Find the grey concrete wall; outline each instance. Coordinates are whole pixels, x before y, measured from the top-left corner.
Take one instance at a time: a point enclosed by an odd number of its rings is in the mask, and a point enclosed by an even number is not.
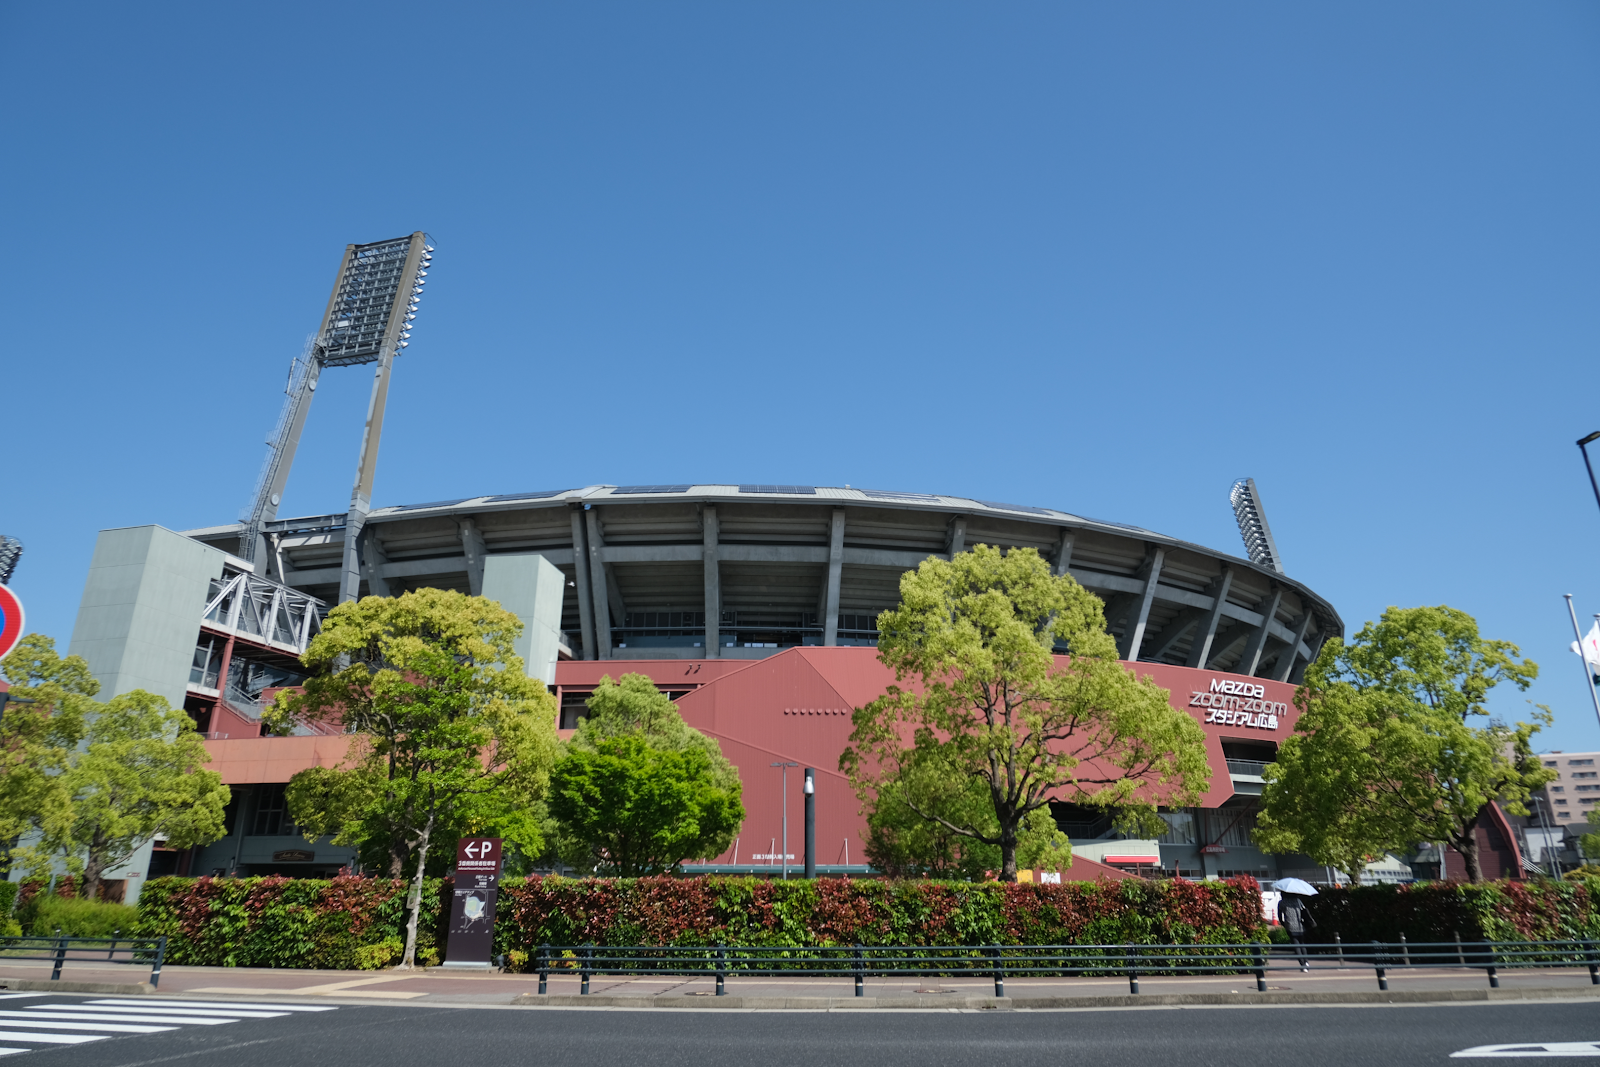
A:
[[[562,570],[537,553],[488,555],[485,560],[482,595],[498,602],[522,621],[524,630],[514,644],[515,651],[523,658],[527,675],[553,685],[560,641],[561,613],[566,580]]]
[[[101,701],[139,688],[163,696],[173,706],[181,709],[210,581],[221,577],[225,555],[221,551],[155,525],[102,531],[99,535],[68,652],[82,656],[102,686]]]

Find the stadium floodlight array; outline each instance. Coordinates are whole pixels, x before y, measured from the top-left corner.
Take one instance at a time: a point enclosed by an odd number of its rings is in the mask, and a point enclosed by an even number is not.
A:
[[[408,346],[435,247],[427,234],[418,231],[409,236],[362,245],[347,245],[321,326],[291,366],[283,410],[268,443],[269,452],[258,479],[255,494],[244,515],[239,548],[241,557],[252,562],[264,558],[264,527],[275,518],[322,369],[377,363],[374,385],[347,522],[345,579],[341,584],[341,599],[354,599],[359,578],[355,547],[370,504],[392,359]]]
[[[8,585],[14,573],[23,550],[23,545],[18,539],[0,534],[0,585]]]
[[[1280,574],[1285,573],[1284,568],[1262,506],[1257,488],[1252,477],[1235,481],[1230,493],[1230,499],[1250,561],[1269,568]]]

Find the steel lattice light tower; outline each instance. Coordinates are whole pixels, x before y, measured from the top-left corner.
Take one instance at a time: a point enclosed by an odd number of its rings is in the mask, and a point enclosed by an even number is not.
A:
[[[353,600],[358,596],[360,576],[359,555],[360,534],[371,507],[371,494],[393,359],[407,346],[433,252],[432,239],[420,231],[405,237],[368,244],[347,246],[320,329],[291,368],[287,400],[274,433],[253,501],[245,517],[239,548],[245,559],[255,562],[264,556],[264,526],[275,518],[321,371],[326,367],[377,364],[351,501],[346,520],[339,601]]]
[[[1282,575],[1285,571],[1262,506],[1253,478],[1244,478],[1234,483],[1230,493],[1230,499],[1249,558],[1253,563],[1271,568]]]

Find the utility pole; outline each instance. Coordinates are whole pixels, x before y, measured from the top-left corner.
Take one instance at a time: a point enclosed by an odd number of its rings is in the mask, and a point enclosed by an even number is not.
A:
[[[798,767],[799,763],[791,761],[775,761],[769,765],[776,768],[782,768],[782,836],[781,851],[783,867],[782,879],[786,880],[788,872],[787,831],[787,805],[786,798],[787,768],[792,767]]]

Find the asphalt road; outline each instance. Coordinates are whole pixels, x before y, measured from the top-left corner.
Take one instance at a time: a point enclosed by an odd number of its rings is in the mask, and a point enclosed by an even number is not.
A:
[[[1375,1065],[1449,1063],[1451,1053],[1478,1046],[1514,1043],[1530,1056],[1549,1042],[1600,1042],[1600,1010],[1592,1003],[1282,1008],[1210,1008],[1006,1013],[625,1011],[457,1008],[419,1006],[244,1005],[221,998],[205,1009],[192,1001],[54,995],[0,1000],[0,1048],[19,1049],[0,1058],[21,1066],[135,1067],[213,1063],[236,1067],[280,1067],[332,1063],[347,1067],[449,1064],[453,1067],[527,1067],[531,1062],[662,1067],[802,1067],[854,1063],[886,1067],[1094,1064],[1099,1067],[1149,1067],[1150,1063],[1236,1067],[1241,1063]]]

